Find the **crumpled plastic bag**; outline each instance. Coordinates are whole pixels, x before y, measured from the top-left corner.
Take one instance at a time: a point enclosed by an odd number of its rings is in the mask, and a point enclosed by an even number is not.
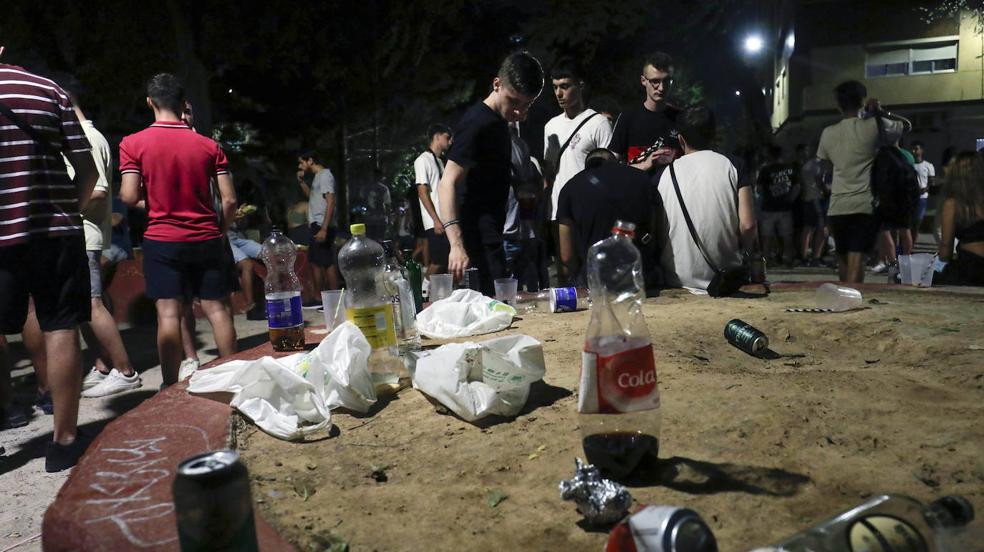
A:
[[[339,326],[310,353],[300,353],[279,358],[267,356],[251,361],[235,360],[204,370],[196,371],[190,380],[188,391],[192,393],[230,392],[235,393],[230,404],[256,423],[262,430],[276,437],[287,440],[297,440],[313,432],[330,426],[330,410],[341,407],[365,413],[377,399],[368,366],[368,359],[371,349],[361,331],[349,321]]]
[[[516,416],[527,401],[531,385],[546,374],[541,342],[527,335],[511,335],[477,343],[471,342],[448,344],[432,350],[418,353],[412,376],[413,387],[435,399],[466,421],[473,422],[490,415]]]
[[[512,307],[469,289],[460,289],[454,291],[449,297],[435,302],[417,314],[417,328],[420,333],[434,339],[443,339],[472,336],[496,332],[509,327],[516,312]]]

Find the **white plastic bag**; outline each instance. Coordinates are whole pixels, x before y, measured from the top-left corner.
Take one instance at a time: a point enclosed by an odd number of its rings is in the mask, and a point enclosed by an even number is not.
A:
[[[477,343],[471,342],[448,344],[433,350],[417,353],[416,366],[412,375],[413,387],[435,399],[466,421],[472,422],[490,415],[516,416],[528,400],[530,386],[546,374],[541,343],[532,337],[524,335],[512,335]]]
[[[232,392],[234,396],[230,404],[252,420],[262,429],[273,436],[287,440],[295,440],[330,425],[330,409],[342,407],[361,412],[366,412],[376,399],[367,361],[371,348],[358,328],[349,321],[339,326],[310,353],[300,353],[276,359],[268,356],[252,361],[232,361],[204,370],[196,371],[191,379],[188,390],[193,393]]]
[[[485,334],[499,331],[509,327],[516,312],[512,307],[469,289],[458,289],[446,298],[433,303],[417,315],[417,328],[420,333],[434,339],[444,339]]]

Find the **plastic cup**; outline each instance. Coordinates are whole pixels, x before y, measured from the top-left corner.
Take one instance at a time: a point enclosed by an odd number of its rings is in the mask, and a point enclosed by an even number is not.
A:
[[[429,293],[429,298],[432,303],[450,296],[453,288],[453,276],[450,274],[436,274],[430,276]]]
[[[343,290],[330,290],[321,292],[324,313],[324,319],[327,330],[331,331],[340,324],[344,323],[346,318],[344,305],[341,304],[341,299],[343,294]]]
[[[901,255],[898,257],[900,274],[902,284],[907,285],[912,285],[920,287],[931,287],[934,273],[934,264],[935,260],[933,254],[914,254],[912,255]]]
[[[515,306],[517,293],[518,281],[514,278],[494,279],[495,299],[511,306]]]
[[[817,307],[823,309],[830,309],[835,312],[841,312],[861,307],[863,302],[861,292],[853,288],[838,286],[831,283],[827,283],[817,288],[816,297]]]

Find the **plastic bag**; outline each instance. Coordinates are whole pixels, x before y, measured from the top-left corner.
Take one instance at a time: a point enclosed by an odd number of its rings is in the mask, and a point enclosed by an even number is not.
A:
[[[527,401],[531,384],[543,378],[545,367],[541,342],[527,335],[512,335],[477,343],[471,342],[448,344],[430,351],[418,353],[412,376],[413,387],[435,399],[466,421],[472,422],[490,415],[516,416]]]
[[[512,307],[469,289],[458,289],[446,298],[433,303],[417,315],[417,328],[420,333],[434,339],[443,339],[472,336],[496,332],[509,327],[516,312]]]
[[[300,353],[276,359],[268,356],[252,361],[231,361],[205,370],[195,371],[187,390],[192,393],[233,392],[234,396],[230,404],[252,420],[264,431],[276,437],[287,440],[299,439],[310,433],[330,426],[330,409],[341,407],[365,413],[376,399],[367,361],[370,353],[370,346],[358,328],[349,321],[339,326],[310,353]]]

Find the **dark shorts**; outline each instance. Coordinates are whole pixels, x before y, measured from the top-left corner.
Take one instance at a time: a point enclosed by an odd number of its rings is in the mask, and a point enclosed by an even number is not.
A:
[[[180,299],[187,304],[194,296],[204,300],[218,300],[226,298],[232,292],[238,290],[238,280],[230,246],[224,238],[193,242],[170,242],[158,241],[145,238],[142,245],[143,251],[143,269],[146,285],[146,295],[152,299]]]
[[[27,316],[29,295],[34,298],[35,310],[42,331],[53,331],[76,328],[79,323],[89,321],[91,309],[89,271],[83,236],[31,238],[27,244],[0,247],[0,333],[7,334],[21,333]]]
[[[433,229],[428,229],[425,232],[428,243],[428,252],[431,264],[440,266],[447,267],[450,250],[450,246],[446,234],[437,235]]]
[[[823,200],[819,199],[815,199],[802,202],[802,225],[807,228],[818,229],[822,229],[826,224],[826,207]]]
[[[329,226],[326,233],[328,238],[323,242],[317,242],[314,237],[320,230],[321,226],[313,222],[310,226],[310,235],[308,256],[308,260],[314,265],[321,267],[328,267],[336,265],[337,261],[337,253],[335,249],[335,241],[337,229]]]
[[[844,254],[854,252],[866,253],[871,250],[874,245],[879,229],[879,221],[874,215],[866,214],[851,214],[847,215],[828,216],[828,224],[835,243],[837,254]]]
[[[471,266],[479,269],[481,293],[489,297],[494,297],[494,279],[505,278],[508,274],[503,243],[481,243],[480,241],[472,242],[466,239],[464,245]]]

